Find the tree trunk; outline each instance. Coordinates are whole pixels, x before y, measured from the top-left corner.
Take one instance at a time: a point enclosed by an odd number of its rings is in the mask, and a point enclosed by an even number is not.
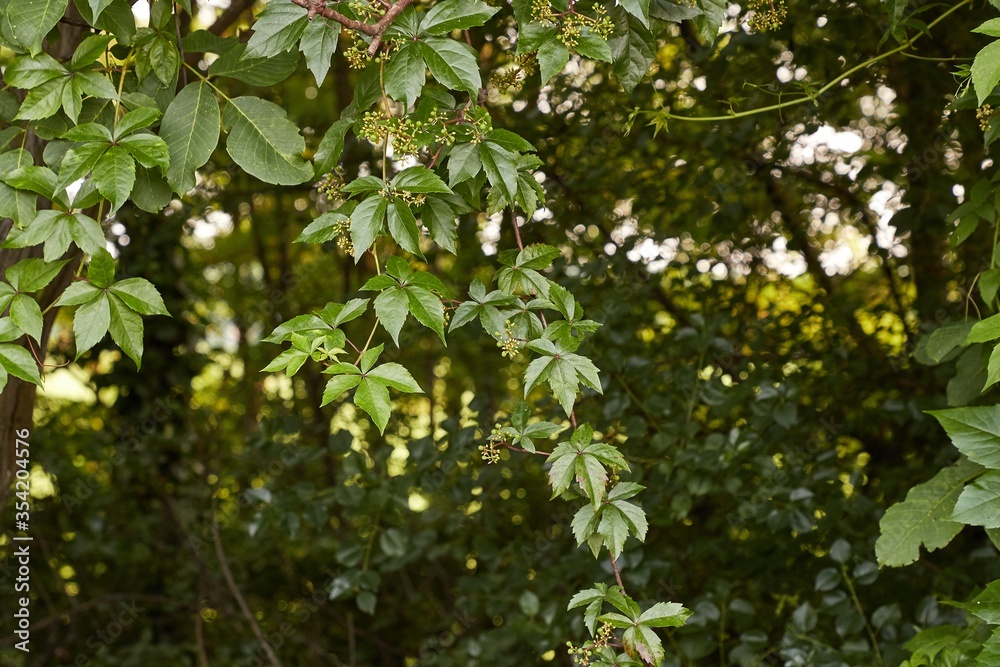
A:
[[[11,376],[7,386],[0,395],[0,512],[5,508],[14,474],[15,432],[22,429],[31,429],[33,425],[33,411],[36,393],[36,386]],[[59,41],[47,45],[46,51],[59,61],[67,60],[88,33],[76,25],[59,23]],[[39,302],[43,309],[58,297],[71,280],[76,268],[75,262],[70,262],[50,285],[39,296]],[[0,275],[5,277],[8,269],[22,259],[42,257],[41,245],[22,249],[0,249]],[[38,356],[43,362],[57,309],[45,313],[43,332],[37,351]],[[30,132],[24,147],[32,154],[35,164],[42,164],[43,143]],[[83,22],[72,1],[67,10],[67,16],[75,23]],[[10,219],[0,222],[0,239],[5,239],[13,225]],[[25,336],[19,342],[26,345]],[[40,201],[40,208],[48,204]]]

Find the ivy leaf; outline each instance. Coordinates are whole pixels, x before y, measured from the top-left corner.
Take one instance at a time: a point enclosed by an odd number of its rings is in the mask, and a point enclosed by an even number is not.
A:
[[[457,214],[450,204],[441,197],[429,196],[421,210],[421,220],[429,230],[431,238],[440,246],[453,254],[457,254]]]
[[[627,629],[622,637],[622,644],[626,654],[633,658],[637,656],[650,665],[659,665],[663,660],[665,655],[661,640],[651,629],[643,625],[636,625]]]
[[[115,343],[140,367],[143,348],[143,341],[144,327],[140,315],[131,309],[116,294],[107,296],[110,309],[110,333]]]
[[[17,190],[0,181],[0,216],[12,218],[17,224],[23,225],[34,218],[36,198],[33,194]],[[9,152],[0,154],[0,174],[5,174],[32,163],[32,159],[29,153],[23,149],[16,149]]]
[[[35,88],[47,82],[60,77],[68,76],[68,72],[63,65],[46,53],[40,53],[34,56],[21,56],[13,59],[4,71],[3,78],[4,82],[11,86],[27,90]]]
[[[313,73],[317,86],[322,86],[330,69],[333,57],[337,48],[340,34],[342,29],[340,23],[318,16],[308,23],[302,35],[299,48],[305,57],[307,68]]]
[[[480,0],[446,0],[437,4],[425,14],[420,24],[420,32],[435,35],[441,35],[449,33],[454,30],[464,30],[482,25],[497,12],[500,8],[490,6]]]
[[[109,143],[99,142],[90,142],[76,145],[65,154],[61,163],[56,187],[57,191],[62,191],[68,186],[90,173],[97,163],[109,148]]]
[[[341,231],[341,225],[350,218],[338,212],[328,212],[322,214],[312,221],[300,234],[294,241],[297,243],[321,243],[330,241],[340,235]]]
[[[487,295],[483,283],[476,278],[470,287],[470,300],[459,305],[452,318],[449,331],[457,329],[478,317],[488,333],[499,335],[508,313],[499,309],[516,305],[520,301],[516,296],[499,290],[494,291]]]
[[[422,391],[407,369],[398,363],[387,363],[372,369],[365,374],[367,378],[378,382],[386,386],[408,393],[422,393]]]
[[[419,165],[403,170],[393,178],[390,184],[394,189],[401,190],[416,194],[451,194],[451,190],[439,176],[425,166]]]
[[[972,461],[991,469],[1000,469],[1000,405],[983,407],[957,408],[927,412],[937,419],[948,435],[955,447]]]
[[[230,99],[222,118],[229,135],[226,146],[229,154],[238,165],[250,174],[268,183],[280,185],[297,185],[312,178],[313,170],[301,155],[305,148],[305,143],[297,127],[288,118],[284,109],[273,103],[259,98],[246,96]]]
[[[316,177],[318,178],[334,169],[343,151],[346,135],[354,123],[354,119],[349,117],[343,117],[331,125],[321,141],[314,156]]]
[[[621,0],[620,5],[626,12],[640,21],[644,27],[649,28],[649,12],[650,0]]]
[[[622,85],[626,94],[630,94],[646,75],[655,58],[655,41],[647,26],[638,19],[630,16],[622,8],[616,8],[610,13],[616,27],[608,43],[612,52],[615,76]],[[633,3],[641,0],[632,0]]]
[[[169,148],[161,138],[151,134],[135,134],[119,140],[119,146],[125,150],[135,161],[147,168],[159,168],[161,173],[166,174],[169,167]]]
[[[557,345],[545,339],[537,339],[528,344],[529,349],[544,355],[530,363],[525,373],[525,397],[543,381],[548,381],[551,389],[567,415],[571,414],[581,384],[603,394],[599,379],[598,370],[591,360],[568,350],[561,343]]]
[[[93,167],[93,177],[99,193],[111,202],[111,211],[118,210],[127,200],[132,190],[135,180],[135,162],[123,146],[110,146]]]
[[[219,106],[214,93],[206,82],[190,83],[172,100],[164,113],[160,127],[160,136],[168,147],[169,165],[166,173],[167,181],[176,193],[184,194],[195,186],[195,172],[209,160],[218,143],[221,129]]]
[[[377,318],[382,325],[389,333],[397,347],[399,346],[398,337],[409,311],[409,302],[406,291],[400,287],[392,287],[381,292],[375,300],[374,305]]]
[[[139,107],[134,110],[127,113],[121,118],[115,128],[113,136],[116,140],[131,134],[140,129],[147,128],[156,122],[161,116],[159,109],[147,107]]]
[[[993,625],[1000,624],[1000,581],[993,581],[978,595],[970,601],[966,607],[967,611],[971,612],[987,623]]]
[[[41,259],[26,259],[20,261],[6,271],[6,280],[16,292],[35,292],[42,289],[52,281],[68,261],[48,262]]]
[[[63,95],[66,88],[71,82],[66,77],[52,80],[30,90],[21,105],[15,120],[40,120],[48,118],[55,114],[63,104]]]
[[[267,366],[261,371],[272,373],[284,370],[287,377],[291,377],[295,375],[302,366],[310,357],[308,353],[293,347],[283,351]],[[326,393],[324,393],[324,403],[321,403],[321,407],[327,403],[326,398]]]
[[[23,294],[17,294],[13,299],[10,305],[10,316],[14,324],[37,342],[40,342],[43,326],[43,319],[40,307],[33,297]]]
[[[68,0],[17,0],[6,4],[6,22],[10,27],[10,34],[16,37],[17,41],[33,55],[41,52],[43,39],[56,25],[65,13],[68,5]]]
[[[444,315],[443,306],[440,298],[430,291],[424,288],[413,285],[403,288],[407,297],[409,310],[419,322],[437,333],[442,342],[446,345],[444,330]]]
[[[479,146],[472,143],[463,143],[453,147],[448,157],[449,186],[453,187],[458,184],[473,178],[481,172],[483,168]]]
[[[589,28],[584,28],[578,38],[574,49],[581,55],[594,60],[610,63],[613,59],[613,55],[610,47],[607,41],[595,33]]]
[[[100,56],[104,54],[108,46],[114,38],[110,35],[91,35],[83,40],[74,52],[70,64],[70,68],[74,70],[79,70],[94,63]],[[110,4],[110,0],[101,0],[105,5]],[[100,10],[95,9],[95,16],[100,13]],[[91,0],[93,8],[93,3],[97,0]]]
[[[544,86],[547,83],[564,69],[570,58],[570,53],[567,47],[558,38],[554,37],[543,44],[538,48],[537,56],[541,77],[541,81]]]
[[[37,364],[31,354],[21,346],[9,344],[0,344],[0,367],[7,373],[25,381],[41,386],[41,379]],[[6,374],[0,378],[4,386],[6,383]]]
[[[391,404],[388,391],[385,385],[375,379],[363,378],[360,383],[354,397],[354,403],[370,415],[373,421],[379,429],[379,433],[384,433],[391,411]]]
[[[73,325],[76,344],[76,359],[103,339],[110,326],[111,314],[109,299],[106,295],[102,296],[87,303],[78,308],[74,316],[74,321]]]
[[[109,291],[119,297],[129,308],[143,315],[169,315],[161,296],[154,286],[148,280],[141,278],[130,278],[110,284]]]
[[[309,22],[306,9],[286,0],[271,0],[253,23],[253,33],[249,41],[245,55],[249,58],[269,58],[293,49],[306,30]]]
[[[360,372],[355,369],[355,373],[335,376],[328,381],[325,389],[320,407],[326,406],[345,392],[356,387],[361,383],[362,379]]]
[[[418,42],[426,65],[436,80],[447,88],[467,92],[475,99],[482,84],[476,52],[466,44],[450,39],[433,37]]]
[[[385,86],[386,92],[391,98],[403,102],[407,108],[411,107],[419,96],[425,82],[425,66],[419,42],[410,42],[394,53],[385,68]]]
[[[930,551],[944,547],[960,532],[962,525],[952,519],[952,512],[966,482],[979,474],[982,470],[978,465],[964,461],[956,465],[942,470],[931,479],[910,489],[904,501],[889,508],[880,520],[880,535],[875,545],[877,561],[883,566],[897,567],[913,563],[919,558],[921,545]]]
[[[415,217],[410,208],[401,198],[395,196],[387,209],[387,219],[389,232],[394,240],[403,248],[413,254],[423,258],[423,254],[419,247],[419,238],[420,234]]]
[[[99,297],[103,294],[104,291],[87,281],[78,281],[70,284],[53,306],[67,306],[82,305],[90,302]]]
[[[480,159],[491,185],[499,189],[508,205],[513,205],[517,192],[517,159],[514,153],[493,142],[488,141],[481,144],[479,148]]]
[[[566,492],[575,478],[580,487],[590,500],[596,511],[604,499],[604,491],[608,478],[606,466],[616,469],[629,469],[626,461],[619,451],[606,443],[591,442],[592,430],[588,424],[584,424],[575,430],[569,442],[560,443],[547,459],[547,463],[551,464],[549,476],[554,498]]]
[[[965,488],[955,504],[951,519],[964,524],[982,526],[988,528],[1000,528],[1000,471],[989,471]]]
[[[88,278],[92,284],[102,289],[109,287],[114,279],[115,271],[115,262],[113,258],[106,249],[103,249],[91,257],[88,267]]]
[[[977,98],[977,106],[981,106],[1000,81],[1000,41],[994,41],[978,52],[971,67],[972,82]]]
[[[319,313],[320,318],[331,327],[338,327],[343,324],[356,319],[366,312],[369,300],[359,298],[350,300],[346,304],[330,303]]]
[[[385,223],[388,202],[380,195],[374,195],[361,202],[350,216],[351,221],[350,226],[351,239],[354,247],[354,255],[356,264],[364,253],[368,251],[383,228]]]

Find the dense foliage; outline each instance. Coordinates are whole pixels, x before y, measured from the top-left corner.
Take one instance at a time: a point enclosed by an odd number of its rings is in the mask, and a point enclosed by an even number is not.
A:
[[[1000,408],[990,396],[1000,376],[1000,277],[992,94],[1000,79],[1000,2],[751,2],[745,7],[709,0],[367,2],[235,1],[225,9],[196,1],[12,0],[0,3],[5,89],[1,94],[0,253],[0,415],[16,414],[43,384],[34,412],[31,435],[30,491],[11,490],[4,529],[27,513],[34,541],[31,654],[0,637],[11,664],[643,665],[1000,665]],[[17,476],[10,442],[4,442],[3,480]]]

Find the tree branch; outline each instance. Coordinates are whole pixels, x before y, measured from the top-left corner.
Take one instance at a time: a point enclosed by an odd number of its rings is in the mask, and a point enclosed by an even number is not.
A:
[[[309,19],[312,20],[318,15],[337,22],[349,29],[371,36],[373,40],[367,52],[370,57],[376,53],[381,43],[382,36],[398,15],[412,4],[413,0],[398,0],[391,5],[381,19],[376,24],[371,24],[350,18],[327,6],[325,0],[291,0],[296,4],[308,10]]]

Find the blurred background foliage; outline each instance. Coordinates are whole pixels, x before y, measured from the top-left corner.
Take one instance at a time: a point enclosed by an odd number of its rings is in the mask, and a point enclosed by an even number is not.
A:
[[[737,5],[718,42],[706,44],[687,23],[663,32],[651,76],[627,99],[606,66],[574,60],[552,84],[540,89],[535,76],[514,92],[488,91],[495,126],[513,128],[539,148],[546,206],[520,229],[526,243],[550,243],[564,252],[549,276],[568,287],[602,328],[585,351],[602,370],[605,398],[584,397],[576,413],[622,445],[651,523],[646,544],[629,543],[619,563],[633,598],[676,600],[696,612],[686,627],[667,630],[667,665],[898,665],[908,654],[903,646],[918,630],[963,619],[942,600],[963,599],[1000,574],[997,552],[982,531],[969,531],[909,569],[878,571],[872,550],[882,512],[956,456],[944,435],[923,411],[978,397],[953,383],[954,360],[930,368],[911,361],[921,335],[978,307],[970,286],[992,241],[985,226],[955,248],[950,215],[990,162],[974,109],[943,112],[957,91],[953,58],[973,55],[984,41],[968,32],[985,18],[981,1],[953,16],[910,57],[899,55],[870,66],[813,104],[727,122],[650,124],[635,109],[709,116],[766,105],[814,88],[892,44],[881,2],[788,1],[785,24],[761,35],[746,31]],[[450,336],[448,347],[411,322],[383,358],[403,362],[427,393],[400,397],[384,438],[347,402],[318,409],[325,379],[309,364],[293,381],[259,372],[280,350],[260,340],[286,318],[354,297],[373,269],[330,245],[292,244],[321,206],[314,189],[268,187],[235,169],[221,150],[204,171],[196,194],[159,216],[124,208],[115,229],[123,276],[144,276],[159,288],[173,317],[149,323],[142,370],[104,343],[75,365],[51,373],[38,402],[32,439],[34,506],[33,653],[25,659],[0,636],[7,665],[244,665],[267,664],[225,580],[228,569],[283,665],[569,665],[564,643],[584,636],[580,615],[564,611],[567,598],[596,577],[609,581],[611,568],[574,544],[569,505],[550,503],[541,459],[505,452],[496,466],[482,462],[478,449],[495,420],[513,407],[522,361],[502,359],[494,341],[469,327]],[[428,248],[427,268],[462,294],[473,276],[491,279],[497,250],[515,246],[509,222],[482,216],[461,221],[458,257]],[[350,98],[354,73],[338,53],[330,80],[319,90],[305,68],[270,92],[316,143]],[[509,33],[477,35],[485,73],[509,67]],[[342,165],[352,175],[375,166],[372,145],[349,138]],[[51,363],[71,361],[71,334],[64,321],[52,337]]]

